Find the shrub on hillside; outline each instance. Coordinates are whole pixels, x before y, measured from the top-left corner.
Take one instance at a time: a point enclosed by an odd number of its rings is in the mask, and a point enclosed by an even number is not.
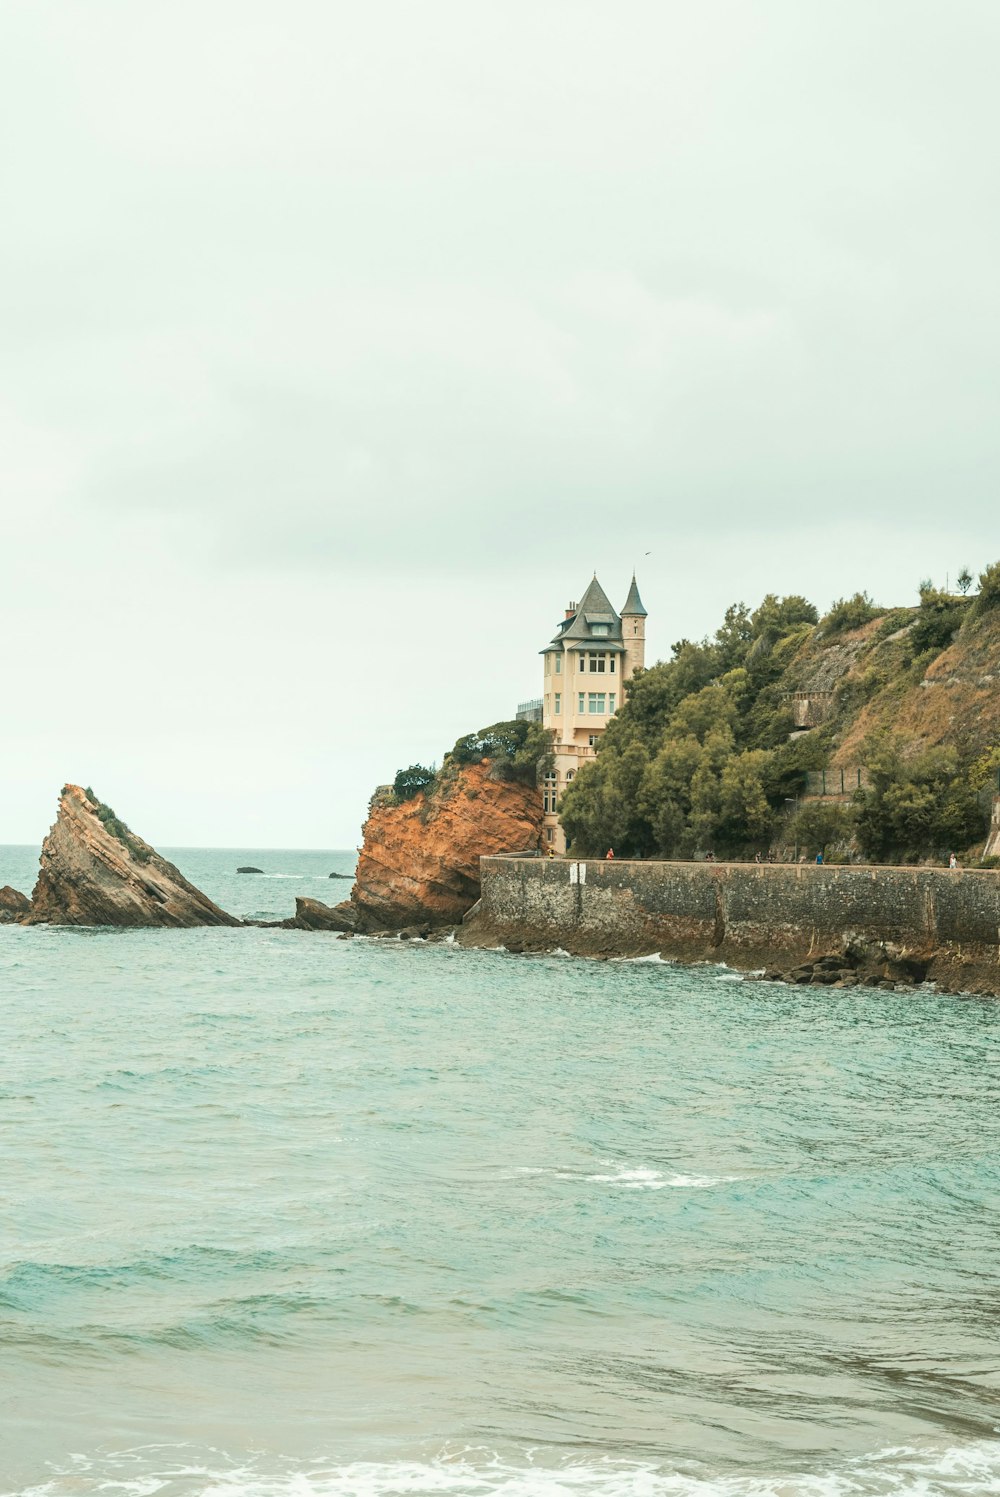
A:
[[[979,575],[979,591],[973,600],[969,614],[970,619],[980,619],[987,613],[1000,606],[1000,560],[989,566]]]
[[[970,606],[965,599],[958,599],[947,593],[928,586],[921,589],[919,610],[910,632],[910,638],[914,652],[919,655],[929,650],[939,652],[947,646],[960,627],[964,617]]]
[[[826,615],[821,621],[820,626],[826,635],[854,630],[880,616],[884,610],[875,605],[867,592],[857,592],[850,598],[837,600]]]
[[[398,802],[405,801],[428,789],[435,779],[435,770],[418,764],[398,771],[393,782],[393,792]]]
[[[491,773],[496,778],[534,783],[540,773],[550,766],[552,753],[552,734],[540,724],[521,720],[499,722],[458,739],[446,760],[455,766],[478,763],[485,759],[491,760]]]

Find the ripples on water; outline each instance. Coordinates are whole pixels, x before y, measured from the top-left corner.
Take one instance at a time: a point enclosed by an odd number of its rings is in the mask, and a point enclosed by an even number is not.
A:
[[[94,932],[0,927],[0,1493],[380,1497],[420,1493],[516,1496],[1000,1492],[998,1005],[944,995],[793,990],[659,963],[594,963],[270,931]],[[288,913],[295,892],[339,899],[347,884],[319,885],[337,854],[176,854],[192,878],[235,912]],[[27,883],[16,852],[0,849],[0,882]],[[236,879],[236,862],[257,862],[272,879]]]

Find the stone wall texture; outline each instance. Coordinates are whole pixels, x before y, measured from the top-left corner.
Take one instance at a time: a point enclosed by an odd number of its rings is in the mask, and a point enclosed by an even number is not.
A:
[[[587,955],[641,955],[656,951],[673,960],[725,962],[737,968],[788,968],[826,954],[849,953],[859,970],[916,981],[930,979],[946,990],[1000,994],[1000,872],[871,866],[716,864],[609,861],[587,861],[583,882],[567,860],[492,857],[481,860],[481,899],[462,933],[465,945],[503,944],[516,949],[561,949]]]

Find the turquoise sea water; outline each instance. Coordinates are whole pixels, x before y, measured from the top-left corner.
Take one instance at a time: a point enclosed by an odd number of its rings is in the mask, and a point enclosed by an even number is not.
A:
[[[931,994],[784,989],[712,967],[685,969],[651,961],[601,963],[267,930],[141,932],[0,928],[0,1494],[156,1497],[403,1497],[583,1497],[1000,1492],[1000,1003]],[[201,850],[170,854],[196,883],[236,914],[290,914],[296,892],[336,900],[350,887],[324,875],[352,867],[348,854]],[[31,888],[36,850],[0,848],[0,882]],[[267,869],[266,878],[234,875],[243,861]]]

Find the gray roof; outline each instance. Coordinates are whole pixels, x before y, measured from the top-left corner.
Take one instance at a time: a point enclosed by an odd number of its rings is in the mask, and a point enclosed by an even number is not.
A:
[[[595,574],[578,605],[573,619],[563,621],[555,640],[580,642],[600,638],[622,640],[621,620],[600,585]],[[595,636],[592,631],[594,623],[610,626],[608,636]]]
[[[633,573],[629,594],[622,610],[622,616],[647,616],[647,612],[642,603],[639,593],[635,576]]]

